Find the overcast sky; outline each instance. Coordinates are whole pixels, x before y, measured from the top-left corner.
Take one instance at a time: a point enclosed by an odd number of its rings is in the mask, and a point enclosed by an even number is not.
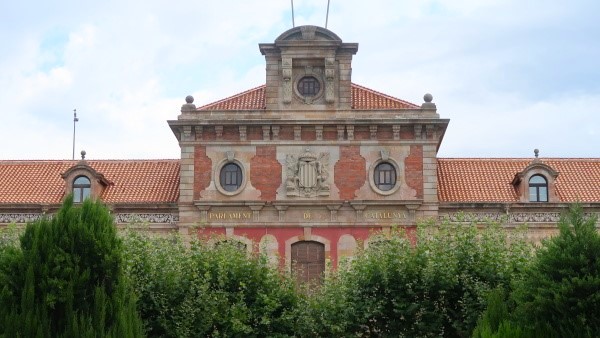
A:
[[[214,1],[102,0],[4,1],[0,1],[0,159],[71,159],[74,108],[78,113],[76,153],[85,148],[90,159],[180,158],[179,146],[166,121],[176,119],[186,95],[193,95],[198,106],[265,84],[264,61],[257,44],[270,42],[292,26],[290,0]],[[424,93],[431,92],[441,117],[451,121],[438,155],[442,157],[533,157],[533,148],[539,148],[541,157],[600,157],[600,0],[422,0],[331,0],[328,28],[347,42],[359,42],[359,50],[353,61],[353,82],[420,105]],[[295,23],[324,26],[327,0],[295,0]]]

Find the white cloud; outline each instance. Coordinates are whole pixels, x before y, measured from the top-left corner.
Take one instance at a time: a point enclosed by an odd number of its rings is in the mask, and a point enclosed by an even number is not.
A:
[[[70,158],[72,137],[72,110],[76,107],[81,120],[77,125],[77,153],[84,147],[90,158],[179,158],[178,143],[165,122],[176,118],[187,94],[195,95],[197,106],[264,84],[264,58],[258,51],[258,43],[271,42],[291,25],[290,2],[277,0],[238,1],[183,1],[171,6],[159,1],[115,1],[79,3],[58,0],[49,5],[23,2],[0,5],[0,33],[6,52],[0,53],[0,117],[7,128],[0,135],[1,148],[0,158]],[[532,148],[539,147],[544,156],[598,156],[596,141],[599,124],[600,71],[597,66],[600,49],[593,41],[600,26],[593,14],[600,8],[599,3],[581,0],[564,3],[507,0],[407,1],[377,0],[373,1],[331,0],[329,27],[345,41],[360,43],[353,65],[354,82],[420,104],[424,92],[432,92],[442,117],[452,119],[439,155],[446,156],[531,156]],[[295,0],[296,24],[324,24],[327,0]],[[68,38],[51,47],[53,34]]]

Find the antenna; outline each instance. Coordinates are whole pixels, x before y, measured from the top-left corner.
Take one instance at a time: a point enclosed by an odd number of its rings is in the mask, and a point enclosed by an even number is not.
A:
[[[76,109],[74,109],[73,112],[74,112],[73,125],[73,147],[72,158],[74,161],[75,146],[75,142],[76,122],[80,121],[79,120],[77,117],[76,113]]]
[[[329,6],[330,8],[330,0],[328,0],[327,9],[326,15],[326,19],[325,28],[327,28],[328,24]]]
[[[292,17],[293,28],[295,27],[294,14],[294,7],[293,0],[291,0]]]

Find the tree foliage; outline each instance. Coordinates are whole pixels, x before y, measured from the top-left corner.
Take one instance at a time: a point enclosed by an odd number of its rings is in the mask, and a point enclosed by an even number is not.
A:
[[[401,336],[410,337],[460,337],[469,336],[486,305],[487,294],[497,286],[510,283],[513,276],[524,268],[532,250],[526,243],[523,236],[509,236],[495,223],[480,229],[473,225],[443,223],[437,226],[431,224],[419,226],[414,239],[416,244],[402,231],[396,230],[377,243],[358,255],[346,269],[341,269],[338,275],[330,278],[304,315],[308,324],[306,336],[332,336],[345,335],[395,337]]]
[[[269,266],[263,257],[249,256],[236,245],[227,241],[215,246],[195,241],[187,246],[178,236],[152,237],[136,232],[131,232],[125,237],[126,249],[127,272],[132,279],[139,297],[138,306],[148,335],[156,337],[254,337],[293,336],[297,323],[293,315],[301,296],[297,294],[291,280]]]
[[[18,246],[5,246],[1,252],[0,263],[0,335],[7,337],[98,337],[135,337],[141,335],[141,323],[136,310],[131,290],[123,275],[121,246],[111,215],[101,203],[88,200],[80,207],[74,206],[72,197],[68,197],[59,211],[51,218],[45,218],[27,225]]]
[[[534,260],[521,279],[517,279],[514,284],[514,290],[505,301],[506,311],[498,329],[484,320],[478,326],[474,336],[479,337],[507,337],[501,330],[510,327],[514,329],[512,337],[597,337],[600,333],[600,318],[597,314],[600,307],[600,236],[596,228],[597,219],[593,217],[586,217],[580,205],[574,205],[562,218],[559,224],[559,234],[542,242],[542,246],[537,252]],[[496,310],[488,309],[485,314]]]

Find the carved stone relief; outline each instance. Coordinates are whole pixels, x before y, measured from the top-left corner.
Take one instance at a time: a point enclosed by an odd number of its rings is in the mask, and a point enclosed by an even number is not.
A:
[[[287,196],[307,197],[330,196],[330,186],[328,182],[329,174],[329,153],[321,153],[317,154],[310,152],[308,147],[305,152],[297,155],[291,154],[286,154],[286,171],[287,175],[286,182],[286,188]]]

